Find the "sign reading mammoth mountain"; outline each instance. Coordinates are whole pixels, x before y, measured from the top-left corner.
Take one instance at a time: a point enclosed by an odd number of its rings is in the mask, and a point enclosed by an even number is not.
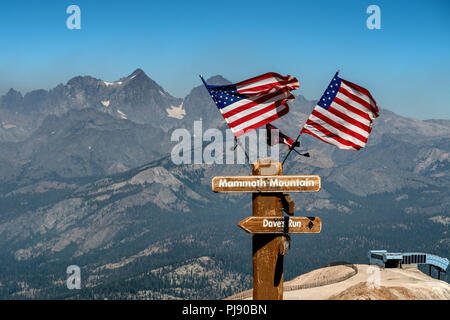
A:
[[[299,192],[318,192],[321,188],[321,180],[319,175],[292,175],[290,176],[274,175],[272,176],[217,176],[212,179],[212,191],[217,192]]]

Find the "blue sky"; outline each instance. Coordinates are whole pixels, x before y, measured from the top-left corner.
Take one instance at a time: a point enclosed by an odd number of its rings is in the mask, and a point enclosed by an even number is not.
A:
[[[12,87],[23,92],[40,88],[49,89],[77,75],[89,75],[109,81],[113,81],[129,74],[137,68],[141,68],[175,97],[184,97],[193,87],[201,84],[198,73],[208,77],[219,74],[235,82],[270,71],[294,75],[300,80],[300,89],[295,92],[311,99],[319,98],[337,69],[341,70],[340,76],[369,89],[381,108],[386,108],[402,115],[422,119],[450,117],[450,1],[306,1],[294,0],[272,1],[200,1],[161,1],[157,0],[147,1],[29,1],[0,2],[0,32],[1,36],[0,65],[0,96]],[[66,29],[66,7],[76,3],[81,9],[81,30]],[[370,30],[366,27],[367,7],[373,3],[381,8],[381,30]]]

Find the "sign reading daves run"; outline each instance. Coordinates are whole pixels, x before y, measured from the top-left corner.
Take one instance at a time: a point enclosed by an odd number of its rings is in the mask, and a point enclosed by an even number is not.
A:
[[[212,179],[212,191],[217,192],[318,192],[321,188],[321,180],[319,176],[315,175],[292,175],[290,176],[275,175],[271,176],[217,176]]]
[[[263,233],[285,233],[283,234],[292,233],[320,233],[321,229],[321,220],[317,217],[290,217],[286,216],[278,217],[259,217],[251,216],[238,223],[238,226],[247,232],[254,234]]]

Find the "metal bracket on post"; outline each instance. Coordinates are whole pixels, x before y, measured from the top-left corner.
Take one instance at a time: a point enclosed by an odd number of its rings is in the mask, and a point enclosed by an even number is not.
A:
[[[284,220],[283,229],[283,235],[282,242],[280,246],[279,254],[282,256],[285,256],[289,250],[290,248],[290,242],[289,227],[289,223],[290,217],[288,216],[283,216]]]
[[[282,202],[283,208],[281,209],[289,215],[294,215],[295,204],[294,201],[291,196],[287,194],[283,194],[282,197]]]
[[[283,241],[279,251],[279,253],[281,256],[285,256],[288,252],[290,248],[291,244],[291,240],[290,235],[286,233],[287,234],[283,234]]]

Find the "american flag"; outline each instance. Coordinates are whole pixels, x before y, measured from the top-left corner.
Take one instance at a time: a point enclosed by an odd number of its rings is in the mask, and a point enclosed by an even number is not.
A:
[[[338,77],[338,73],[336,73],[300,133],[306,133],[314,136],[341,149],[359,150],[365,146],[372,128],[372,121],[379,115],[379,110],[375,101],[368,90],[355,84]]]
[[[298,147],[300,145],[299,141],[295,141],[286,135],[281,132],[278,128],[273,125],[269,123],[267,125],[266,123],[267,137],[267,144],[270,146],[275,145],[279,143],[282,143],[286,145],[290,148],[294,147]],[[273,136],[273,130],[277,130],[278,132],[278,138]]]
[[[209,85],[202,79],[211,96],[228,125],[235,136],[237,137],[277,119],[289,112],[287,100],[294,100],[295,98],[291,91],[299,88],[299,82],[295,77],[289,76],[282,76],[276,73],[268,73],[234,84],[219,86]]]

